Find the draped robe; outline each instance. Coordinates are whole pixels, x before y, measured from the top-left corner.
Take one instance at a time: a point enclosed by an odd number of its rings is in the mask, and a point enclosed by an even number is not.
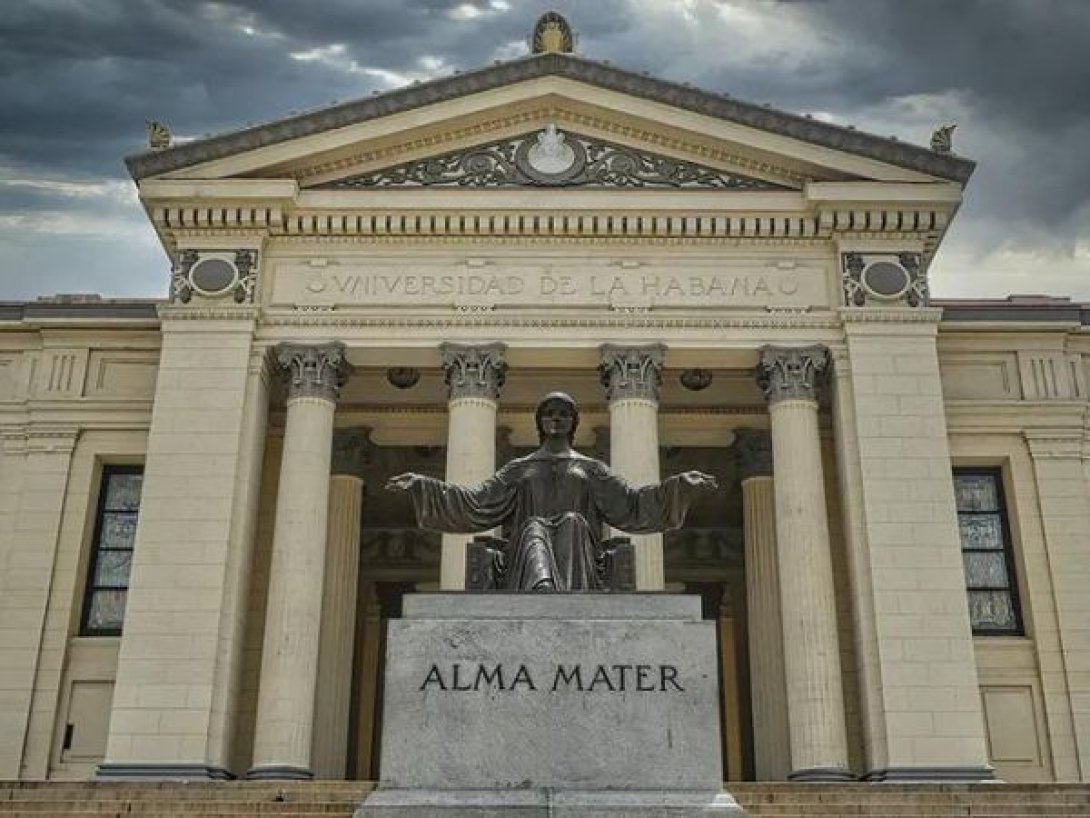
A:
[[[604,463],[575,452],[558,455],[540,450],[512,461],[479,486],[463,487],[424,477],[410,488],[419,526],[446,533],[479,533],[501,526],[506,544],[504,553],[506,590],[530,591],[550,582],[557,591],[601,589],[602,585],[596,567],[604,523],[632,534],[655,533],[680,527],[694,495],[693,487],[675,476],[655,485],[635,489],[610,471]]]

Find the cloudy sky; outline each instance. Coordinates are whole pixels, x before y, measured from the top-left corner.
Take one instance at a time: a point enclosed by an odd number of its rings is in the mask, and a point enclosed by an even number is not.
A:
[[[162,119],[181,138],[220,132],[525,54],[525,39],[536,17],[552,7],[566,15],[579,35],[578,51],[584,56],[877,133],[925,145],[937,123],[956,121],[955,151],[978,161],[965,204],[932,267],[932,291],[939,297],[1001,297],[1009,293],[1051,293],[1090,301],[1090,0],[471,0],[4,0],[0,24],[0,299],[26,299],[49,293],[97,292],[114,297],[163,296],[169,264],[139,206],[121,158],[144,148],[144,119]]]

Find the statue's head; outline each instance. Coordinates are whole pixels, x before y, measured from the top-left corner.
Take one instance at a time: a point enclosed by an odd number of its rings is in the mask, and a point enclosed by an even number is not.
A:
[[[544,415],[550,408],[563,407],[572,415],[572,422],[569,437],[569,442],[574,441],[575,434],[579,420],[579,412],[577,402],[568,394],[560,391],[547,394],[540,402],[535,413],[535,423],[539,435],[539,439],[543,440],[545,436],[542,421]]]

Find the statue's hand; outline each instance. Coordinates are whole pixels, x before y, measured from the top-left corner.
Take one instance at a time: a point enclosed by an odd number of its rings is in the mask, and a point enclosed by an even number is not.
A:
[[[678,475],[681,481],[688,486],[699,490],[710,491],[716,489],[718,485],[716,478],[712,475],[695,470],[684,472]]]
[[[395,491],[408,491],[415,485],[424,479],[422,475],[414,473],[404,473],[389,478],[385,486],[386,490]]]

